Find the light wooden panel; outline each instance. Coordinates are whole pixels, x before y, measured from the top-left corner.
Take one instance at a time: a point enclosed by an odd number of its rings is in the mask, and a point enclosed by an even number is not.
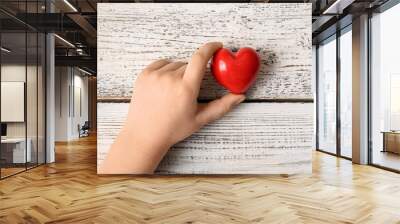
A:
[[[25,89],[25,82],[8,82],[2,81],[1,84],[1,122],[24,122],[25,120],[24,114],[25,110],[24,111]]]
[[[8,224],[23,223],[88,223],[109,224],[120,223],[163,224],[203,223],[220,224],[241,224],[245,223],[274,224],[390,224],[399,224],[400,216],[400,175],[395,173],[369,166],[354,164],[350,161],[319,152],[313,151],[313,173],[309,175],[283,175],[265,176],[261,175],[177,176],[159,176],[155,177],[122,175],[102,176],[96,174],[96,138],[91,136],[70,142],[56,143],[55,150],[57,162],[44,165],[4,180],[0,180],[0,223]],[[394,162],[400,163],[400,158],[396,157]]]
[[[205,127],[187,139],[174,146],[168,153],[158,168],[159,173],[199,174],[203,173],[226,174],[260,173],[265,174],[290,173],[311,172],[311,154],[313,134],[313,103],[247,103],[242,104],[220,120]],[[98,103],[98,163],[102,162],[111,144],[117,135],[125,120],[129,103]]]
[[[248,92],[248,99],[283,99],[312,100],[311,81],[311,4],[202,4],[113,4],[106,3],[98,5],[98,100],[121,99],[130,99],[134,80],[139,72],[152,61],[162,58],[167,58],[175,60],[187,60],[196,48],[208,41],[222,41],[226,47],[234,48],[248,46],[255,48],[259,53],[262,60],[261,70],[256,83]],[[223,89],[217,85],[208,71],[204,81],[200,95],[201,99],[212,99],[225,93]]]

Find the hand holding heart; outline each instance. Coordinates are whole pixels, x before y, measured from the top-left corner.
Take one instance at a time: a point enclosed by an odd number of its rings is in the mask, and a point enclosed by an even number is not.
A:
[[[209,61],[217,50],[221,49],[222,44],[216,42],[205,44],[196,51],[188,63],[182,62],[172,62],[165,60],[159,60],[148,65],[136,79],[133,93],[127,118],[123,128],[113,144],[105,160],[99,169],[100,174],[141,174],[152,173],[172,145],[188,137],[205,125],[220,118],[245,99],[244,95],[230,93],[206,104],[201,104],[197,102],[200,87]],[[236,67],[230,67],[236,63],[227,64],[228,72],[238,68],[239,73],[225,73],[221,68],[221,83],[228,88],[232,88],[232,92],[240,93],[246,90],[254,78],[245,76],[242,80],[239,75],[246,74],[247,69],[242,67],[242,57],[248,53],[240,51],[236,56],[239,63]],[[239,80],[235,88],[235,79]]]
[[[242,48],[236,53],[232,53],[229,49],[223,48],[219,49],[214,55],[212,61],[211,67],[212,73],[218,83],[233,93],[240,94],[246,92],[251,85],[255,80],[258,71],[260,66],[260,61],[259,57],[256,52],[251,48],[245,47],[247,48]]]

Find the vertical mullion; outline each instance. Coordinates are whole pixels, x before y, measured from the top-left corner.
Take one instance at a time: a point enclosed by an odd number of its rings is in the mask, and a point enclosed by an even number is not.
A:
[[[0,49],[0,125],[2,124],[1,119],[1,108],[2,110],[1,105],[1,83],[2,75],[1,71],[2,65],[2,53]],[[2,175],[1,171],[2,171],[1,153],[2,149],[1,144],[0,145],[0,179],[2,179]],[[0,23],[0,48],[2,45],[2,34],[1,29],[2,31],[2,23]],[[0,135],[1,137],[1,133]]]
[[[71,103],[71,70],[69,68],[71,67],[67,67],[67,71],[68,75],[67,79],[68,85],[68,118],[71,117],[71,111],[70,107]]]
[[[36,63],[36,160],[36,166],[38,166],[39,162],[39,136],[38,138],[39,132],[39,87],[38,83],[39,79],[38,80],[39,74],[39,69],[38,71],[39,63],[39,34],[37,29],[36,34],[36,60],[37,58]],[[36,3],[36,11],[37,15],[39,13],[39,9],[38,4],[39,6],[39,1],[37,0]]]
[[[28,78],[27,80],[28,66],[28,27],[26,23],[25,24],[25,85],[24,92],[25,90],[24,97],[24,110],[25,130],[25,170],[27,170],[27,151],[28,147],[27,136],[27,127],[28,123],[27,114],[27,90],[28,86],[27,84]],[[27,0],[25,2],[25,21],[27,21],[27,4],[28,4]]]
[[[340,53],[340,41],[341,31],[340,33],[339,27],[337,27],[336,36],[336,152],[337,156],[341,157],[341,118],[340,114],[341,110],[340,105],[341,99],[340,94],[341,74]]]
[[[44,33],[44,69],[42,69],[42,73],[44,70],[44,137],[43,135],[44,141],[44,159],[43,164],[47,163],[47,150],[48,152],[47,145],[48,145],[47,138],[47,123],[48,125],[47,118],[47,74],[48,76],[47,67],[47,60],[48,60],[47,56],[47,52],[48,34],[46,30]],[[48,0],[45,0],[45,13],[48,13],[48,4],[49,6]],[[43,77],[43,72],[42,75]]]
[[[71,67],[72,72],[71,76],[72,80],[71,79],[72,83],[71,92],[72,96],[71,100],[72,104],[72,119],[76,118],[75,117],[75,71],[74,67]]]
[[[319,44],[317,44],[316,47],[316,55],[315,64],[316,68],[315,75],[316,75],[315,80],[316,96],[315,94],[316,114],[316,134],[315,138],[316,137],[315,143],[316,145],[316,149],[319,149]]]
[[[368,17],[367,24],[368,22],[367,28],[368,26],[367,35],[367,45],[368,49],[367,58],[367,67],[368,65],[367,74],[367,83],[368,87],[367,94],[368,99],[367,100],[368,105],[367,106],[368,110],[367,113],[368,113],[367,117],[368,121],[367,128],[368,135],[367,139],[368,143],[368,149],[367,164],[373,164],[373,153],[372,136],[372,90],[372,65],[371,61],[372,51],[372,32],[371,28],[372,10],[368,11]]]

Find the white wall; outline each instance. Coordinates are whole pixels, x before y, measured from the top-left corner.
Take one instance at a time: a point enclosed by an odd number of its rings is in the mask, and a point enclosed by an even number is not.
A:
[[[79,138],[78,125],[82,126],[88,119],[88,78],[81,72],[78,69],[70,67],[56,67],[55,100],[55,141],[67,141]]]
[[[73,84],[74,88],[73,87],[74,93],[73,91],[74,96],[70,96],[75,100],[70,104],[74,106],[71,108],[72,114],[71,125],[72,129],[71,130],[71,135],[75,138],[79,138],[78,125],[82,126],[85,122],[86,121],[88,121],[88,79],[86,76],[82,76],[82,73],[79,72],[77,76],[77,71],[75,68],[74,73],[74,80]]]
[[[25,122],[24,116],[25,88],[25,82],[9,82],[1,81],[1,108],[3,108],[1,111],[1,122]]]
[[[36,66],[29,66],[25,67],[25,64],[3,64],[1,67],[1,81],[4,82],[12,81],[25,82],[26,84],[26,72],[28,72],[29,86],[27,89],[27,106],[32,108],[27,108],[28,130],[28,138],[30,133],[30,128],[36,130],[36,123],[37,117],[36,113],[32,113],[32,111],[36,111],[36,88],[28,88],[36,85],[36,80],[31,79],[31,74],[36,74]],[[7,122],[7,137],[25,137],[25,122]],[[0,108],[3,110],[7,110],[7,108]]]
[[[39,163],[44,163],[44,157],[45,143],[44,136],[45,132],[44,127],[45,123],[44,118],[44,84],[43,79],[42,66],[30,65],[25,66],[25,63],[6,63],[1,65],[1,82],[24,82],[26,86],[26,109],[23,105],[21,113],[26,113],[26,120],[19,122],[5,122],[7,125],[7,138],[24,138],[25,134],[29,140],[30,147],[32,152],[32,161],[35,162],[37,158]],[[1,110],[12,110],[12,108],[1,107]],[[2,95],[2,98],[7,97],[7,95]],[[40,156],[36,156],[38,152]]]
[[[24,65],[16,64],[9,64],[7,65],[2,65],[1,68],[1,81],[18,81],[25,82],[25,78],[26,70],[25,63]],[[11,123],[7,123],[7,137],[25,137],[25,123],[23,122],[9,122]],[[7,108],[1,108],[3,110]]]
[[[69,129],[68,124],[69,110],[68,112],[69,105],[68,100],[69,102],[69,96],[68,96],[70,81],[69,68],[65,67],[56,67],[55,70],[55,141],[64,141],[68,140],[68,135]]]

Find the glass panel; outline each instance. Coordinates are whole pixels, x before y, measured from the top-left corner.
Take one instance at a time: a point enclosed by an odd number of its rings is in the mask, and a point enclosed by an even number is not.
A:
[[[45,61],[46,57],[45,50],[45,35],[39,32],[38,39],[39,37],[38,54],[38,163],[41,164],[45,163]]]
[[[36,32],[28,32],[27,34],[28,42],[27,69],[27,97],[26,101],[27,105],[27,146],[28,154],[30,157],[27,164],[28,168],[32,167],[37,165],[37,156],[38,158],[37,149],[37,134],[38,130],[37,121],[37,102],[37,75],[38,71],[37,64],[38,60],[37,53],[37,42],[38,40]]]
[[[393,169],[400,170],[400,107],[399,103],[400,89],[400,66],[398,54],[400,51],[400,33],[396,28],[400,19],[400,3],[392,8],[380,14],[375,15],[371,20],[372,24],[372,78],[371,82],[372,94],[371,100],[372,142],[372,163]]]
[[[8,50],[1,50],[1,119],[2,127],[1,154],[2,178],[24,170],[26,165],[26,160],[30,158],[29,152],[26,151],[26,137],[25,102],[26,80],[26,32],[18,32],[14,33],[1,33],[1,44],[3,48]]]
[[[327,152],[336,153],[336,38],[332,36],[332,40],[319,46],[318,51],[318,121],[318,137],[319,149]]]
[[[352,156],[352,34],[351,30],[341,35],[340,40],[340,70],[341,68],[340,77],[340,109],[341,131],[341,155],[351,158]]]
[[[38,81],[38,66],[37,68],[38,60],[38,35],[36,31],[28,29],[27,32],[27,100],[26,98],[27,104],[27,151],[30,152],[30,157],[27,164],[28,168],[32,167],[37,166],[38,154],[38,143],[37,139],[38,127],[38,108],[37,106],[38,102],[37,97],[38,99]],[[27,13],[38,13],[38,6],[37,1],[31,1],[27,3]],[[36,23],[38,21],[33,21],[35,17],[30,19],[32,23]]]
[[[39,163],[45,163],[45,56],[45,35],[31,28],[1,12],[0,13],[0,32],[1,56],[0,60],[1,70],[1,104],[0,108],[1,114],[1,128],[2,138],[0,146],[0,177],[2,178],[35,166]],[[24,13],[45,13],[45,0],[36,1],[0,1],[0,7],[20,16]],[[32,21],[36,16],[28,19],[34,23],[38,21]]]

